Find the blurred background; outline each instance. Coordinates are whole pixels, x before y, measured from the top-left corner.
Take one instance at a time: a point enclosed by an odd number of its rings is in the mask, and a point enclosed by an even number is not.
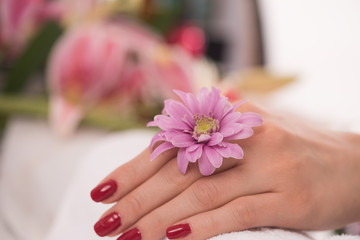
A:
[[[248,99],[272,109],[297,114],[336,130],[360,132],[360,68],[359,64],[360,48],[360,2],[356,0],[272,0],[186,0],[182,1],[170,0],[0,0],[0,239],[45,239],[54,222],[81,161],[88,152],[110,136],[125,137],[131,130],[144,131],[145,124],[161,111],[163,99],[175,97],[172,90],[177,89],[195,93],[202,87],[216,86],[232,101]],[[351,231],[355,232],[360,230],[353,227]]]

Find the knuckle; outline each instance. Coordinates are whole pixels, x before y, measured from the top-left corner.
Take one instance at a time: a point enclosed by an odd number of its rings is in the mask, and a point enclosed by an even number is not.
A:
[[[176,161],[172,161],[171,163],[167,164],[163,177],[165,182],[168,183],[175,185],[175,187],[182,187],[184,184],[187,178],[183,175],[181,173],[178,169],[176,165]]]
[[[162,234],[164,230],[168,227],[168,219],[166,219],[166,215],[162,214],[158,213],[160,212],[155,211],[143,217],[136,225],[141,229],[147,230],[147,234],[151,233],[157,235]],[[147,239],[157,239],[153,237],[152,238],[145,238]],[[159,236],[156,238],[159,239]]]
[[[132,213],[136,215],[141,213],[143,209],[143,205],[139,196],[134,194],[129,194],[127,197],[127,204],[131,210]]]
[[[206,229],[210,229],[214,232],[221,232],[221,224],[219,224],[219,218],[215,217],[217,216],[212,215],[208,217],[203,219],[203,221],[205,221],[204,225],[208,228]]]
[[[154,214],[154,216],[152,216],[151,221],[154,225],[152,226],[159,226],[157,227],[162,228],[164,224],[165,223],[166,223],[165,219],[163,218],[158,214]]]
[[[253,204],[249,203],[245,204],[239,204],[231,211],[233,219],[236,225],[242,229],[246,229],[251,228],[256,226],[257,215],[257,211]]]
[[[212,181],[207,180],[199,181],[193,186],[192,191],[192,192],[195,202],[203,208],[216,205],[217,203],[219,191],[217,185]]]

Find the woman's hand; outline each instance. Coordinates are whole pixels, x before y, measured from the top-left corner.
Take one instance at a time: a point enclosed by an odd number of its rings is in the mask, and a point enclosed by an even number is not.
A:
[[[115,236],[125,232],[119,239],[123,240],[135,239],[152,240],[164,238],[165,234],[171,239],[205,239],[223,233],[263,226],[270,226],[303,230],[315,230],[335,228],[360,219],[360,151],[358,147],[360,143],[360,137],[349,134],[326,131],[306,126],[297,120],[274,116],[246,102],[238,110],[257,112],[264,118],[264,124],[256,128],[254,136],[248,139],[236,141],[243,147],[245,153],[244,160],[226,159],[223,164],[212,176],[202,177],[196,164],[190,164],[186,175],[181,174],[176,163],[176,151],[170,150],[164,153],[151,162],[149,160],[151,153],[149,149],[144,150],[141,154],[126,164],[121,166],[104,179],[92,192],[92,199],[106,203],[115,203],[95,225],[95,231],[102,236]]]

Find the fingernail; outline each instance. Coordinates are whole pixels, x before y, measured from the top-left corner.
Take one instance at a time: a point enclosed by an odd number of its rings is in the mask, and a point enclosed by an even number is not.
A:
[[[115,212],[113,212],[101,219],[94,225],[94,229],[97,234],[102,237],[107,235],[116,229],[120,226],[121,226],[121,219],[119,214]]]
[[[140,231],[136,228],[134,228],[122,234],[117,240],[141,240],[141,235]]]
[[[189,225],[190,224],[179,224],[168,228],[166,231],[166,236],[170,239],[175,239],[179,238],[184,237],[191,233],[191,229]]]
[[[95,202],[99,202],[104,200],[108,198],[114,194],[117,189],[117,184],[114,180],[110,180],[106,182],[101,184],[94,188],[91,192],[91,197]]]

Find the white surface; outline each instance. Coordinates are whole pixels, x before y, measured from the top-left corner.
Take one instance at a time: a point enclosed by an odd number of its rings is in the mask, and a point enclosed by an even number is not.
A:
[[[60,209],[54,225],[45,239],[50,240],[79,239],[86,239],[90,240],[103,238],[96,235],[93,229],[93,225],[99,218],[110,206],[93,202],[90,197],[90,191],[107,175],[116,168],[139,154],[144,148],[148,147],[151,138],[155,132],[145,131],[131,131],[112,135],[103,139],[101,143],[95,148],[84,158],[68,191],[65,199]]]
[[[268,67],[277,72],[294,74],[298,75],[298,81],[294,84],[277,93],[270,103],[295,112],[301,115],[305,114],[315,119],[325,119],[339,124],[338,128],[348,128],[348,130],[360,130],[358,122],[360,122],[360,63],[359,59],[360,53],[360,0],[270,0],[260,0],[265,42],[265,54]]]
[[[51,225],[58,208],[62,201],[64,193],[72,179],[73,175],[77,168],[79,162],[87,152],[97,144],[98,140],[107,135],[103,132],[92,130],[81,130],[72,139],[60,139],[54,136],[47,124],[46,121],[33,119],[21,118],[15,118],[10,121],[3,139],[2,149],[0,159],[0,226],[0,232],[11,232],[15,235],[15,239],[19,239],[38,240],[43,238],[47,230]],[[4,238],[5,233],[0,235],[2,240],[12,239],[10,237]]]
[[[240,232],[229,233],[214,237],[209,240],[311,240],[311,238],[304,234],[303,234],[296,232],[287,231],[279,229],[268,229],[264,228],[266,229],[253,230]]]

